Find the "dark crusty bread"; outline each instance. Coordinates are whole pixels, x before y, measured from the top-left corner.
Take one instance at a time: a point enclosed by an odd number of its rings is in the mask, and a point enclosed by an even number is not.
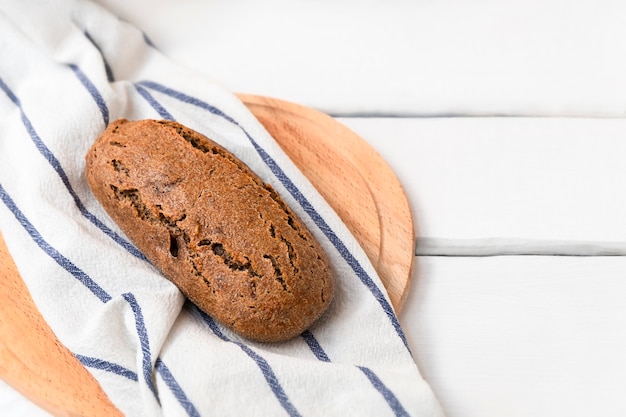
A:
[[[229,328],[247,338],[259,341],[283,341],[298,335],[305,330],[326,310],[333,296],[334,282],[327,256],[312,234],[275,191],[232,154],[208,138],[176,122],[151,120],[131,121],[120,119],[110,125],[96,141],[86,156],[86,175],[91,190],[112,218],[149,260],[199,308]]]

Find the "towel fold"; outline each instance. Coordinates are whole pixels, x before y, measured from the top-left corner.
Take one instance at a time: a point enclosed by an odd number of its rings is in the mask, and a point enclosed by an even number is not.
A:
[[[346,227],[250,112],[234,95],[209,78],[177,65],[161,54],[142,32],[97,5],[82,0],[0,2],[0,111],[0,229],[35,303],[57,336],[95,377],[114,404],[127,416],[374,415],[442,416],[442,412],[428,384],[421,377],[386,293],[372,265]],[[299,338],[280,344],[253,343],[238,337],[198,310],[140,254],[98,204],[85,183],[84,157],[91,144],[109,123],[122,116],[129,119],[162,118],[177,120],[222,144],[252,168],[265,181],[271,184],[308,226],[330,256],[337,282],[336,298],[323,318]]]

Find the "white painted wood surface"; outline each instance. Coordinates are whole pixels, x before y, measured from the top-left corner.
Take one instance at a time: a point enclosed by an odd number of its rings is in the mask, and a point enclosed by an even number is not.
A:
[[[624,275],[626,263],[625,257],[505,256],[501,257],[418,257],[413,286],[400,319],[407,333],[419,367],[450,417],[551,417],[626,416],[626,307]]]
[[[493,253],[590,254],[626,254],[626,166],[626,119],[586,118],[567,118],[461,117],[457,118],[364,119],[344,118],[339,120],[361,135],[388,161],[402,182],[412,205],[419,238],[418,254],[489,254]]]
[[[410,291],[400,318],[422,374],[430,384],[450,417],[551,416],[626,415],[626,401],[622,394],[626,388],[626,263],[625,199],[620,191],[625,180],[626,124],[624,119],[558,118],[442,118],[388,119],[341,119],[370,142],[394,168],[405,188],[414,212],[418,238],[417,252],[440,256],[417,256]]]
[[[411,291],[400,318],[423,376],[429,381],[450,417],[583,416],[622,416],[626,414],[626,303],[625,257],[583,256],[579,255],[626,254],[626,163],[626,108],[622,93],[626,90],[626,28],[621,21],[626,9],[623,3],[607,1],[536,1],[501,4],[493,2],[396,2],[387,6],[372,2],[314,2],[299,8],[281,0],[242,3],[163,0],[159,2],[104,0],[98,1],[144,29],[156,44],[174,59],[217,78],[233,91],[274,96],[340,114],[423,115],[530,115],[536,118],[346,118],[340,120],[368,140],[397,172],[414,210],[421,253],[447,256],[418,256]],[[0,383],[0,408],[17,416],[39,415],[18,395]],[[481,256],[500,253],[518,256]]]
[[[623,116],[626,109],[622,93],[626,89],[626,29],[623,18],[626,14],[626,3],[612,0],[517,0],[502,2],[487,0],[398,1],[352,0],[297,2],[287,0],[241,1],[171,0],[97,0],[128,21],[140,26],[160,48],[175,60],[212,76],[234,91],[277,97],[335,113],[355,112],[436,115],[444,114],[595,115]]]

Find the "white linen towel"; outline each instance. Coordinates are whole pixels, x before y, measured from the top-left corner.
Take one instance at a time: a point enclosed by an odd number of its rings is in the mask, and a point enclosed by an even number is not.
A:
[[[403,415],[436,417],[443,413],[428,384],[422,379],[378,275],[346,227],[242,103],[214,81],[172,63],[158,51],[140,31],[91,2],[75,0],[0,2],[0,153],[0,229],[34,301],[56,335],[92,373],[114,404],[127,416],[258,416]],[[172,118],[220,142],[275,188],[312,231],[329,254],[337,279],[336,297],[326,315],[307,332],[290,342],[277,344],[250,343],[227,330],[186,302],[178,290],[149,264],[100,207],[85,183],[84,157],[91,144],[107,125],[118,118]]]

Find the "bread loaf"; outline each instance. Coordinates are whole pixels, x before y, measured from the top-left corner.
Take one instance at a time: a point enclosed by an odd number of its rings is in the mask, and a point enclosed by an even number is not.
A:
[[[249,339],[267,342],[283,341],[298,335],[308,328],[326,310],[333,296],[334,282],[327,255],[310,232],[270,185],[266,184],[240,160],[212,140],[176,122],[151,120],[131,121],[120,119],[109,126],[92,146],[86,157],[86,177],[92,192],[110,216],[144,255],[199,308],[230,329]]]

